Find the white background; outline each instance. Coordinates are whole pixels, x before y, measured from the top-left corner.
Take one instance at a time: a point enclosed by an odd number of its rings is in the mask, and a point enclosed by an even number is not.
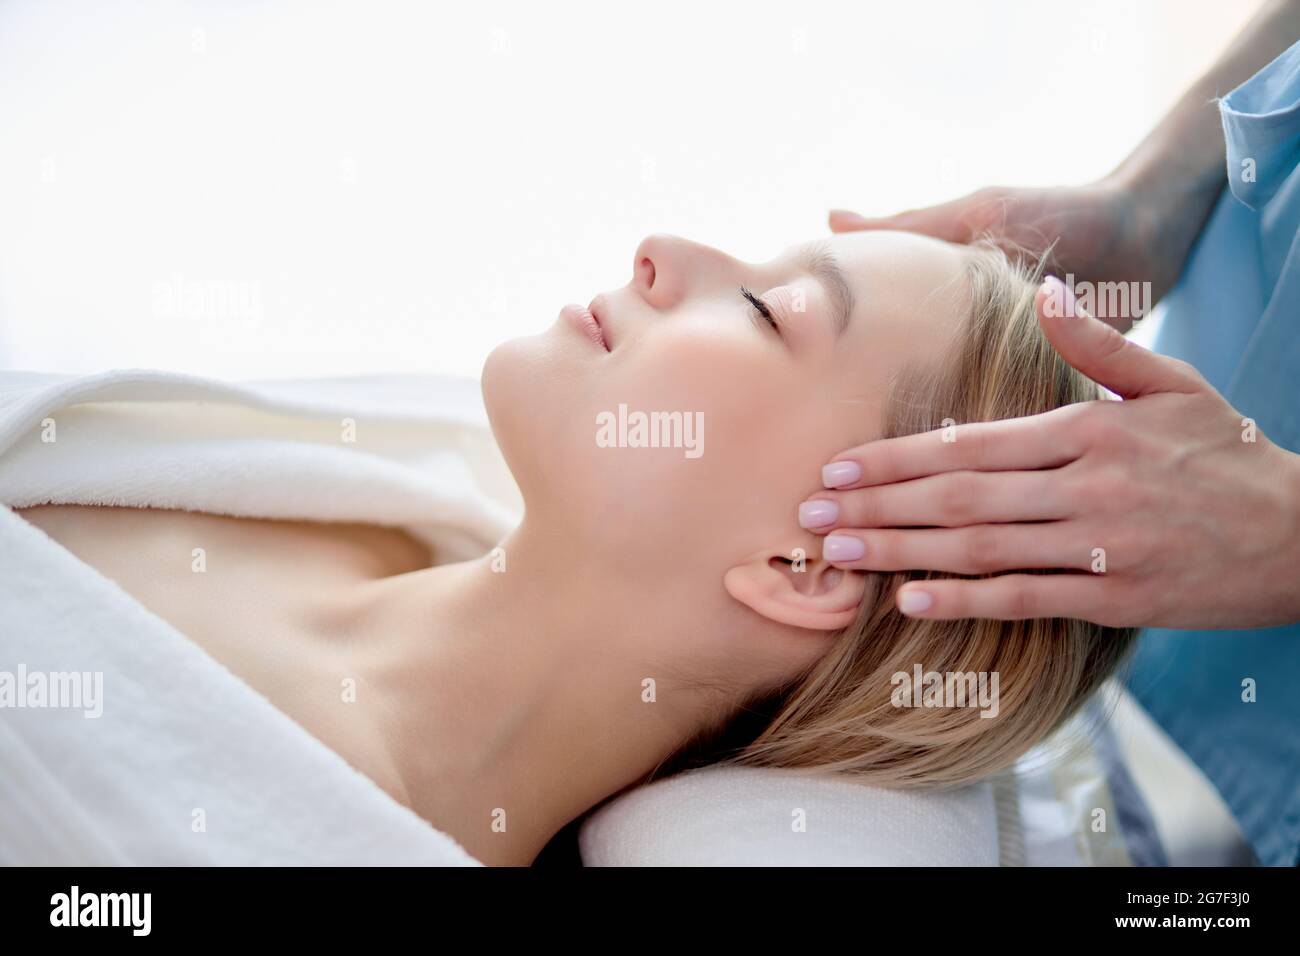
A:
[[[877,214],[951,197],[982,185],[1073,183],[1101,176],[1117,163],[1226,43],[1256,5],[1208,0],[967,2],[695,3],[11,3],[0,5],[0,366],[66,372],[152,366],[234,378],[398,371],[476,374],[493,344],[550,325],[560,305],[627,282],[635,244],[649,232],[672,231],[756,260],[822,233],[832,205]]]

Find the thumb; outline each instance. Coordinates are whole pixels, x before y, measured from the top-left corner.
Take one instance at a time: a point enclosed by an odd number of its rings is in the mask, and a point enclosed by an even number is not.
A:
[[[1085,312],[1078,304],[1071,290],[1055,276],[1048,276],[1038,290],[1035,301],[1039,322],[1048,340],[1066,362],[1099,384],[1126,399],[1159,392],[1193,392],[1203,388],[1203,379],[1189,364],[1154,353],[1133,342],[1108,325]]]
[[[979,230],[970,215],[970,197],[916,210],[910,210],[884,217],[869,218],[848,210],[832,210],[827,218],[832,232],[839,233],[868,230],[892,230],[918,233],[955,243],[965,244],[971,242]]]

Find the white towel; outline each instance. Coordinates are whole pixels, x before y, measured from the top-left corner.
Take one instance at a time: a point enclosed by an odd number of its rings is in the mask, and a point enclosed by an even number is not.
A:
[[[48,502],[180,508],[240,516],[368,522],[406,528],[452,560],[489,550],[517,520],[516,498],[483,425],[476,382],[444,379],[390,378],[240,385],[150,371],[119,371],[84,378],[0,373],[0,638],[0,673],[103,673],[102,717],[74,709],[0,707],[0,864],[478,864],[460,845],[400,804],[130,595],[8,509]]]

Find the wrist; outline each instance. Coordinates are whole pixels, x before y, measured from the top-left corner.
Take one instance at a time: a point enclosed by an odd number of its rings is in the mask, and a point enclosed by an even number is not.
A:
[[[1166,154],[1168,150],[1175,150],[1176,144],[1170,137],[1160,137],[1146,143],[1119,167],[1097,184],[1110,198],[1114,221],[1130,266],[1140,272],[1139,278],[1152,283],[1152,299],[1159,299],[1174,284],[1226,181],[1221,147],[1217,161],[1209,166],[1193,159]]]
[[[1122,196],[1124,200],[1163,220],[1193,219],[1199,224],[1227,182],[1221,148],[1213,164],[1192,163],[1159,150],[1137,152],[1097,183]]]

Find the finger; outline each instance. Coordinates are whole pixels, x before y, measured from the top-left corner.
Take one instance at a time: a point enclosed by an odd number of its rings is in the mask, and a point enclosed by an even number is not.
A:
[[[1134,398],[1157,392],[1188,392],[1201,390],[1204,382],[1190,366],[1143,348],[1080,308],[1071,290],[1056,277],[1047,277],[1036,295],[1038,318],[1045,335],[1060,355],[1080,372],[1124,398]]]
[[[1066,517],[1069,511],[1059,469],[1032,471],[987,472],[963,471],[850,490],[821,492],[800,505],[798,514],[801,527],[821,533],[840,528],[917,527],[956,527],[987,523],[1052,520]]]
[[[832,210],[828,217],[831,230],[836,233],[869,230],[894,230],[918,233],[957,243],[968,243],[974,239],[978,229],[970,214],[972,197],[963,198],[921,209],[910,210],[884,217],[869,218],[848,210]]]
[[[900,587],[896,597],[896,604],[901,612],[913,617],[932,619],[967,619],[1020,620],[1050,618],[1074,618],[1102,623],[1107,616],[1105,579],[1090,574],[1009,574],[974,580],[950,579],[910,582]]]
[[[951,426],[912,435],[878,440],[846,450],[823,468],[823,483],[826,488],[845,489],[907,480],[929,475],[962,470],[985,471],[1018,471],[1057,467],[1077,459],[1086,450],[1070,424],[1078,415],[1078,410],[1067,406],[1037,415]]]
[[[985,524],[953,529],[871,530],[837,530],[827,537],[823,545],[823,557],[834,566],[846,569],[878,571],[924,570],[973,575],[1019,570],[1089,570],[1093,560],[1091,549],[1080,545],[1080,535],[1071,521],[1035,524]]]
[[[855,212],[847,210],[833,209],[828,213],[828,225],[832,232],[839,233],[886,228],[882,223],[888,222],[887,218],[880,218],[868,219]]]

